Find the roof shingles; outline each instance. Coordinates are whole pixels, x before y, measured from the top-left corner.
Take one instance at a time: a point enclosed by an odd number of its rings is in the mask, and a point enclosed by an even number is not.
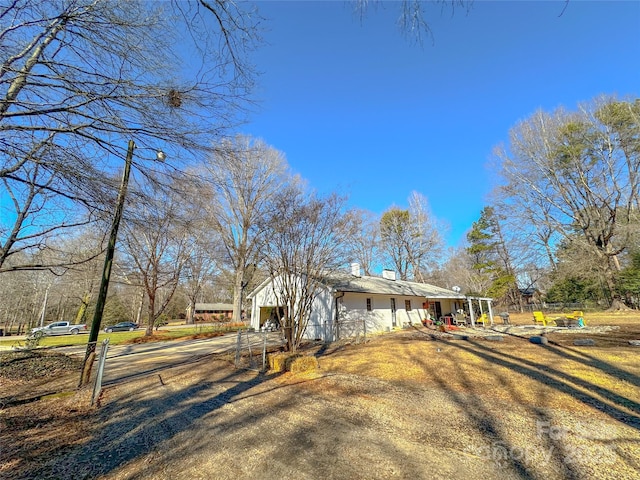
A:
[[[428,298],[457,298],[464,299],[465,296],[454,291],[428,284],[399,280],[391,280],[379,277],[361,276],[355,276],[347,274],[333,274],[324,278],[322,282],[331,288],[335,291],[344,292],[383,294],[403,296],[418,296]]]

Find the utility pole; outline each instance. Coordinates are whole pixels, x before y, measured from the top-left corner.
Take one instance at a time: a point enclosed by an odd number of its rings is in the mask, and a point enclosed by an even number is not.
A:
[[[48,294],[51,284],[49,284],[46,289],[40,318],[40,325],[38,326],[42,327],[44,326],[44,322],[46,311],[48,299]]]
[[[120,187],[109,240],[106,251],[102,277],[94,315],[88,341],[79,386],[86,384],[89,380],[92,366],[95,355],[96,345],[108,289],[118,231],[122,215],[130,173],[134,150],[136,146],[133,140],[129,140],[128,149],[125,161],[125,165]]]

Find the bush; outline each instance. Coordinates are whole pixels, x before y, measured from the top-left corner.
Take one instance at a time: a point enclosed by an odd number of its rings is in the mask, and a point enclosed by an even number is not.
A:
[[[545,297],[546,303],[580,303],[599,298],[601,291],[595,282],[574,277],[556,281],[548,291]]]
[[[166,315],[162,314],[155,320],[154,325],[154,326],[156,330],[160,327],[168,324],[168,318]]]

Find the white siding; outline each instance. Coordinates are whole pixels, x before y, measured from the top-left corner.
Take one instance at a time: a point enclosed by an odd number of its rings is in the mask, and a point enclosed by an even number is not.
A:
[[[327,287],[322,286],[312,305],[312,312],[303,338],[312,339],[310,340],[319,339],[326,341],[332,341],[334,336],[333,327],[334,329],[333,320],[335,317],[334,310],[335,302],[332,294]],[[251,327],[257,330],[260,328],[260,309],[263,307],[278,307],[277,298],[275,294],[271,283],[267,282],[260,290],[255,293],[252,299]]]
[[[426,312],[423,307],[426,298],[421,296],[409,296],[367,293],[337,292],[337,299],[328,287],[322,287],[312,306],[312,312],[304,337],[308,339],[320,339],[326,341],[331,341],[363,334],[389,331],[394,327],[392,319],[391,299],[395,298],[396,319],[395,326],[400,328],[412,324],[419,324],[426,316]],[[251,326],[257,330],[260,328],[260,308],[265,307],[277,307],[276,297],[274,293],[270,282],[266,282],[262,288],[252,294]],[[453,301],[449,299],[440,299],[443,314],[448,314],[453,307]],[[372,299],[372,311],[367,311],[367,297]],[[405,300],[411,301],[411,311],[406,310]],[[336,313],[336,303],[339,314],[338,326],[335,325]]]
[[[391,299],[395,298],[396,316],[396,326],[401,327],[411,324],[419,324],[426,315],[422,305],[425,300],[423,297],[412,297],[365,293],[351,293],[347,292],[339,301],[341,312],[340,337],[351,336],[365,332],[379,332],[388,331],[393,328],[393,322],[391,304]],[[372,300],[372,311],[367,311],[367,297]],[[411,300],[411,311],[406,311],[405,300]]]
[[[380,295],[347,292],[339,300],[340,321],[339,332],[341,338],[350,337],[366,333],[385,331],[391,328],[391,319],[389,306],[387,297]],[[372,298],[372,311],[367,311],[366,304],[366,298]]]
[[[335,308],[335,301],[331,292],[327,289],[323,288],[315,299],[312,308],[312,313],[304,337],[311,340],[318,339],[325,341],[334,341],[334,324],[333,320],[335,316],[334,312]]]
[[[252,300],[252,307],[250,326],[256,330],[259,330],[260,326],[260,307],[277,307],[276,297],[269,282],[267,285],[256,293]]]

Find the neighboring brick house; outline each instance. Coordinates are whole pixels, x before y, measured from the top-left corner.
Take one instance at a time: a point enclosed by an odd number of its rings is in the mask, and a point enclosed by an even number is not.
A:
[[[229,320],[233,317],[233,305],[224,303],[196,303],[193,316],[195,322],[206,322],[219,321],[220,319]],[[187,318],[190,318],[192,306],[190,304],[187,310]]]

